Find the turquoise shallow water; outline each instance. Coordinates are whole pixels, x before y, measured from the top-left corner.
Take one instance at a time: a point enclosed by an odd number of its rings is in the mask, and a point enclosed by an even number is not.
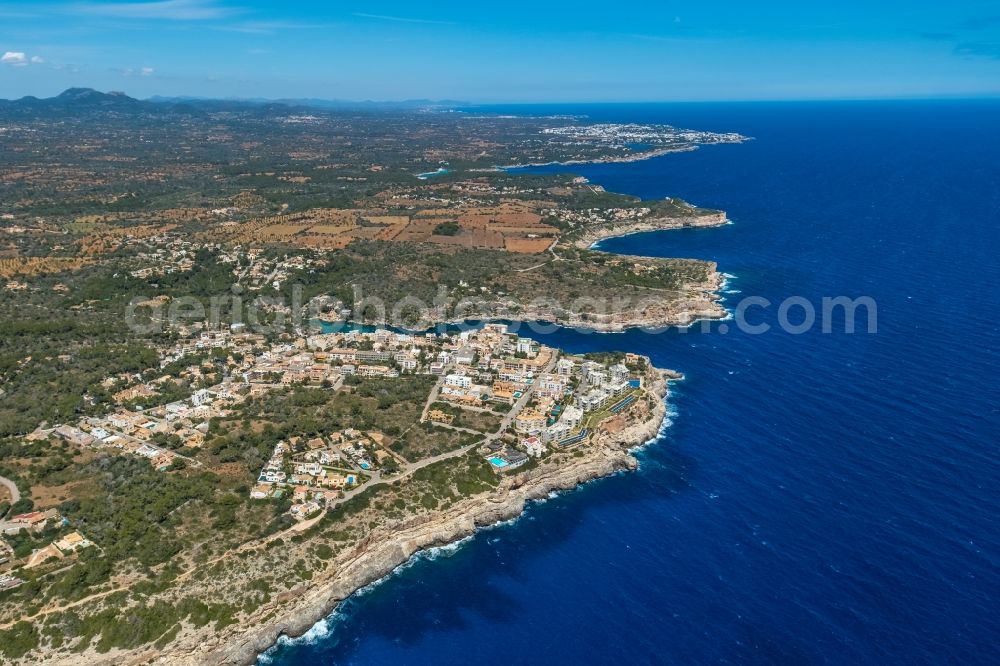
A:
[[[1000,275],[1000,104],[993,102],[864,103],[558,107],[503,109],[507,112],[586,113],[598,120],[665,123],[755,136],[748,144],[713,147],[638,163],[573,168],[609,189],[650,197],[674,195],[727,210],[736,224],[714,229],[645,234],[607,241],[606,251],[713,259],[732,276],[727,303],[755,294],[777,303],[789,296],[872,296],[878,304],[877,334],[745,335],[734,328],[604,335],[559,331],[541,338],[575,351],[616,348],[635,351],[687,374],[672,398],[673,425],[640,455],[642,467],[534,506],[522,520],[482,532],[458,547],[423,558],[351,600],[305,639],[273,649],[263,660],[278,664],[464,664],[612,662],[627,656],[633,663],[998,664],[1000,573],[1000,391],[997,379],[998,327],[995,316]],[[773,307],[753,319],[776,324]]]

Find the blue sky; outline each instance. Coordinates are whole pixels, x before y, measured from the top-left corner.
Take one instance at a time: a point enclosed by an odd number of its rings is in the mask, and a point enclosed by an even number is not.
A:
[[[1000,2],[847,0],[837,2],[720,0],[693,2],[576,1],[572,2],[342,2],[222,0],[97,1],[0,0],[0,97],[51,96],[72,85],[124,91],[135,96],[176,95],[350,99],[444,98],[491,102],[799,99],[1000,95]]]

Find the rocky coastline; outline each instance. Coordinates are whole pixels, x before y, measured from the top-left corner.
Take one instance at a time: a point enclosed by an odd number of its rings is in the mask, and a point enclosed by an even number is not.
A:
[[[678,217],[659,217],[637,220],[630,220],[617,223],[597,225],[586,229],[582,234],[573,238],[572,242],[574,246],[580,249],[593,249],[594,245],[608,239],[645,232],[686,228],[706,228],[722,226],[730,222],[724,211],[714,211],[701,214],[695,214]]]
[[[703,282],[686,284],[682,291],[683,298],[676,300],[665,299],[658,302],[643,301],[640,307],[631,307],[632,303],[626,303],[623,309],[608,313],[590,312],[584,315],[544,302],[524,304],[510,300],[480,301],[476,303],[475,319],[450,316],[447,307],[433,310],[435,320],[447,325],[460,326],[479,320],[492,320],[536,322],[603,333],[619,333],[634,328],[655,331],[674,326],[688,326],[697,321],[727,318],[728,313],[720,303],[724,279],[716,263],[705,261],[709,265],[708,276]],[[645,232],[689,228],[706,228],[722,226],[730,222],[724,211],[712,211],[677,217],[661,217],[592,226],[568,242],[579,249],[600,251],[595,245],[607,239]],[[352,320],[353,324],[372,324],[377,322]]]
[[[665,419],[669,382],[682,378],[679,373],[654,368],[650,362],[645,384],[654,398],[652,407],[635,423],[619,423],[619,428],[602,430],[581,458],[569,458],[559,465],[509,474],[495,492],[469,498],[443,511],[412,519],[391,529],[376,529],[353,547],[337,555],[331,573],[285,593],[259,607],[242,622],[216,631],[210,626],[182,631],[175,640],[159,649],[115,650],[102,655],[90,650],[78,655],[57,657],[44,663],[66,665],[158,664],[168,666],[241,666],[253,664],[283,636],[291,638],[302,636],[357,590],[380,580],[421,552],[452,544],[473,535],[479,529],[520,517],[530,501],[547,498],[551,493],[570,490],[596,479],[637,468],[638,463],[631,451],[656,438]],[[636,327],[652,329],[690,324],[700,319],[720,319],[728,314],[718,301],[724,278],[713,263],[705,283],[688,285],[683,299],[621,313],[603,315],[520,309],[506,317],[523,321],[536,320],[604,332],[617,332]],[[596,227],[571,242],[586,249],[607,238],[654,230],[718,226],[729,222],[723,212],[714,212],[686,217],[665,217]],[[505,303],[497,302],[495,316],[502,319]]]
[[[632,152],[623,154],[583,159],[554,160],[547,162],[502,165],[493,168],[498,171],[514,169],[553,166],[564,166],[613,163],[629,163],[642,161],[674,153],[689,152],[699,149],[699,145],[687,144],[656,148],[649,150]]]
[[[524,308],[519,303],[499,301],[482,304],[478,320],[490,320],[527,322],[529,329],[533,322],[543,327],[555,325],[562,327],[601,333],[620,333],[636,328],[652,332],[656,332],[672,326],[687,326],[700,320],[725,318],[728,314],[720,302],[719,292],[723,285],[724,277],[717,269],[716,264],[712,263],[706,282],[687,285],[682,300],[643,301],[634,309],[627,303],[618,311],[606,313],[589,312],[585,315],[542,304],[530,304]],[[453,326],[467,325],[471,321],[467,319],[450,318],[442,320],[445,324]]]
[[[551,493],[573,489],[589,481],[637,468],[638,462],[629,451],[657,437],[665,418],[669,382],[682,377],[676,372],[650,367],[645,382],[655,400],[643,419],[614,431],[601,432],[583,457],[570,459],[557,467],[534,469],[507,476],[496,492],[467,499],[442,512],[409,521],[389,531],[374,531],[350,550],[338,555],[335,573],[284,595],[261,607],[245,622],[214,632],[208,627],[182,635],[162,650],[118,651],[104,655],[89,653],[54,662],[62,664],[156,664],[174,666],[242,666],[252,664],[282,636],[300,637],[335,609],[338,604],[358,590],[385,577],[422,551],[454,543],[472,535],[479,529],[519,517],[529,501],[547,498]]]

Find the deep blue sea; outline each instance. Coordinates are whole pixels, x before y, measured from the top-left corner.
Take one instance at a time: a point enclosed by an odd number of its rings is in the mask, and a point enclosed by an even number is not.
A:
[[[572,167],[605,188],[649,198],[673,196],[727,211],[735,224],[713,229],[657,232],[606,241],[601,249],[621,253],[713,259],[731,276],[726,304],[759,295],[775,304],[748,318],[777,325],[777,303],[796,295],[818,304],[823,296],[871,296],[877,303],[877,333],[770,332],[753,336],[719,323],[678,332],[605,335],[560,331],[540,338],[573,351],[622,349],[650,355],[656,364],[685,372],[672,397],[673,425],[639,455],[642,467],[532,506],[522,520],[484,531],[454,549],[418,559],[383,582],[355,596],[305,638],[280,645],[262,659],[276,665],[588,663],[739,664],[1000,664],[1000,338],[996,316],[1000,282],[1000,102],[893,102],[525,107],[494,109],[522,113],[585,113],[596,121],[657,122],[698,129],[742,132],[756,140],[629,164]]]

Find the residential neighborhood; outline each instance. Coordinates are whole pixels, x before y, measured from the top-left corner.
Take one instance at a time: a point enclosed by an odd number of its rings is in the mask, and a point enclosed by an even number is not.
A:
[[[80,451],[107,452],[146,460],[161,475],[205,465],[201,449],[214,424],[270,394],[305,387],[345,398],[369,385],[426,376],[428,389],[418,421],[399,432],[347,427],[315,436],[294,435],[278,440],[246,494],[252,502],[275,502],[294,521],[310,525],[318,516],[374,485],[403,482],[425,466],[473,452],[503,477],[556,453],[587,445],[601,422],[627,409],[643,392],[646,361],[630,353],[608,358],[567,355],[512,330],[504,323],[489,323],[465,330],[420,333],[356,327],[324,333],[321,329],[278,341],[234,327],[190,330],[160,352],[159,372],[108,377],[101,385],[107,390],[107,412],[66,423],[40,427],[25,438],[30,442],[59,441]],[[74,558],[94,546],[81,526],[71,525],[53,509],[16,515],[0,524],[0,532],[11,541],[0,554],[0,586],[11,588],[24,582],[16,573]],[[451,432],[452,448],[408,448],[401,445],[410,429],[428,430],[429,442]],[[17,535],[49,535],[25,551]]]

